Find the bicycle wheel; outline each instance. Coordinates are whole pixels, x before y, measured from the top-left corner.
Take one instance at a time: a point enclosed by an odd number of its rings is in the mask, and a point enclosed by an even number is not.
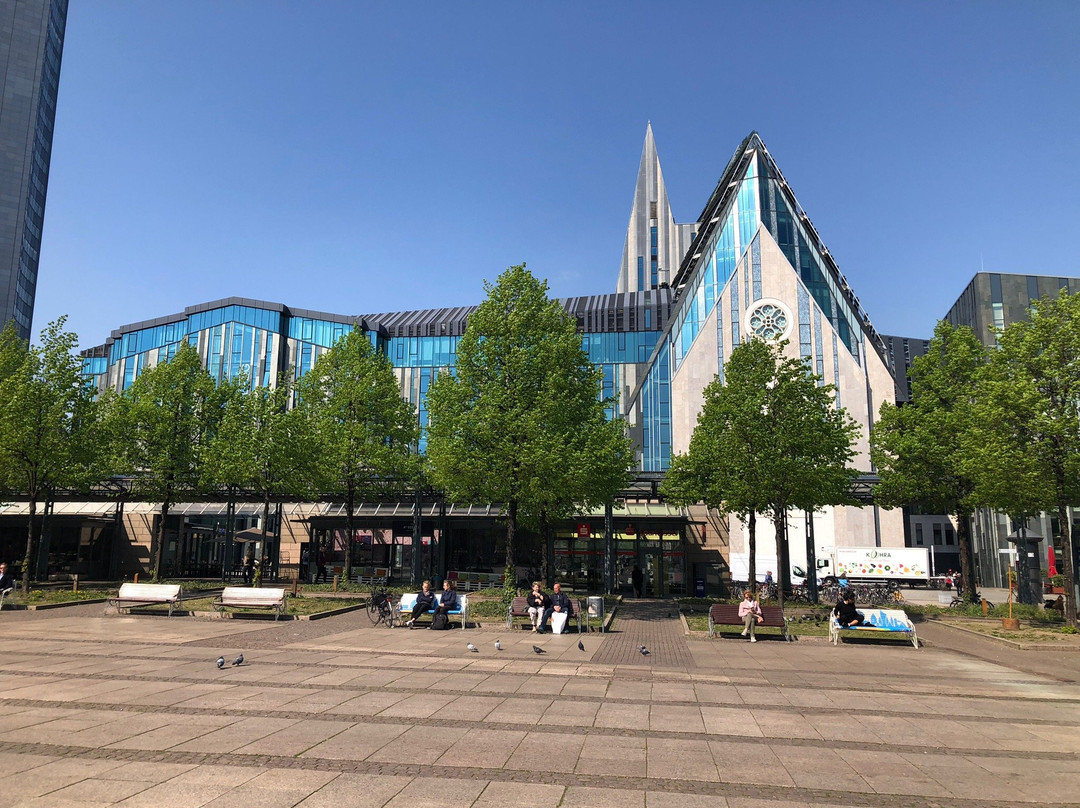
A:
[[[379,607],[380,620],[386,628],[393,628],[395,624],[395,613],[389,598],[387,598]]]

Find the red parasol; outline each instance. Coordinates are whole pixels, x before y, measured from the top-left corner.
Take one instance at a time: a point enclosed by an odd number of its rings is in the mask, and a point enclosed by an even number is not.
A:
[[[1048,575],[1053,576],[1058,574],[1056,566],[1055,551],[1053,545],[1049,545],[1047,549],[1048,567]]]

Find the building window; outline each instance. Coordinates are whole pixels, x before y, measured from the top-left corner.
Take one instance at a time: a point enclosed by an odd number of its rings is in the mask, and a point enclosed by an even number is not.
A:
[[[780,340],[787,336],[792,327],[793,321],[789,311],[778,301],[769,301],[761,303],[749,311],[746,323],[748,331],[765,340]]]
[[[915,527],[915,544],[918,546],[923,546],[924,544],[923,525],[920,523],[916,523],[914,527]]]

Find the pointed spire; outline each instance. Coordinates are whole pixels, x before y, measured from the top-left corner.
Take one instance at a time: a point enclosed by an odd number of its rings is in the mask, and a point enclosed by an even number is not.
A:
[[[650,120],[647,125],[635,188],[635,192],[617,285],[617,292],[637,291],[656,288],[673,277],[689,243],[695,225],[677,225],[672,214],[661,169],[652,126]]]

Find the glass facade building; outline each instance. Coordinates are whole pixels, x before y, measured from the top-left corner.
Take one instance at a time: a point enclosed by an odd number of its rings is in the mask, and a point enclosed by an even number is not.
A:
[[[0,327],[14,319],[20,337],[29,340],[31,333],[60,73],[68,5],[67,0],[0,0],[0,93],[0,261]]]

